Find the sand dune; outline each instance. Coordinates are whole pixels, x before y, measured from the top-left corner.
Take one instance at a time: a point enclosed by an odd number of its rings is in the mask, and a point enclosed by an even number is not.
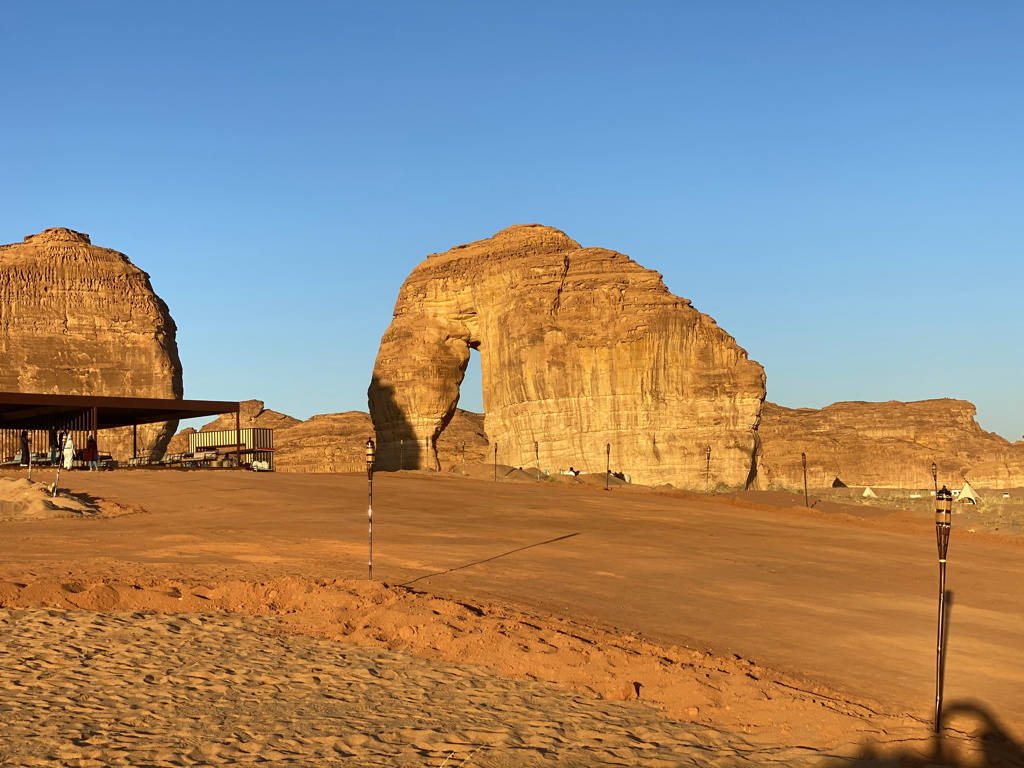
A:
[[[441,765],[532,766],[646,765],[654,768],[684,765],[737,765],[756,756],[758,765],[809,765],[807,749],[767,749],[711,727],[673,721],[652,704],[604,701],[567,693],[537,682],[509,680],[481,667],[444,665],[401,653],[286,633],[278,622],[220,613],[107,612],[0,609],[0,631],[11,640],[1,674],[5,766],[222,765],[256,762],[269,765],[437,766]],[[684,756],[691,751],[706,758],[691,762]]]

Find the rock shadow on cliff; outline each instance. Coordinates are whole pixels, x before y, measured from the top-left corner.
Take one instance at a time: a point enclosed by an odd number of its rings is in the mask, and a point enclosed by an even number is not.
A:
[[[394,388],[390,386],[381,384],[377,376],[373,376],[368,392],[368,398],[376,404],[373,413],[374,428],[377,442],[375,471],[397,471],[405,469],[420,469],[431,452],[416,437],[412,426],[397,401]]]

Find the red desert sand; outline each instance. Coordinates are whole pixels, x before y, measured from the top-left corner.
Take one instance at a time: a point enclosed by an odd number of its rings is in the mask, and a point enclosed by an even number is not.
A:
[[[54,471],[35,469],[31,484],[20,471],[0,477],[0,659],[0,766],[221,765],[255,761],[269,766],[821,766],[892,764],[1020,765],[1024,719],[1022,539],[953,531],[947,586],[953,594],[945,693],[948,716],[942,739],[931,738],[938,576],[931,518],[900,511],[860,516],[836,504],[823,510],[641,488],[484,480],[429,473],[377,473],[374,480],[373,581],[369,581],[365,475],[270,475],[231,471],[135,471],[61,473],[62,495],[47,495]]]

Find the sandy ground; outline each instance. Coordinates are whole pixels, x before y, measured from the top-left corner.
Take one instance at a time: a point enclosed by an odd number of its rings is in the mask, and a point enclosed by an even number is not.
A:
[[[948,585],[954,594],[946,688],[947,728],[942,742],[928,738],[934,695],[936,570],[933,522],[914,513],[834,508],[806,510],[770,496],[726,499],[582,485],[492,482],[418,473],[377,474],[374,483],[374,581],[368,581],[365,476],[143,471],[61,474],[80,510],[61,509],[50,519],[0,512],[0,629],[6,642],[0,677],[0,765],[202,765],[260,761],[270,765],[787,765],[934,764],[938,748],[952,765],[1024,765],[1019,746],[1024,718],[1020,539],[954,532]],[[14,492],[9,481],[0,484],[0,501]]]

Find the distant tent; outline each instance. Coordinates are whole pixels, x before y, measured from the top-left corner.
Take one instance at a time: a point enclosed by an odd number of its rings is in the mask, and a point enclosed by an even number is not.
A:
[[[848,486],[844,483],[843,483],[839,477],[836,477],[833,482],[831,488],[845,488]]]
[[[864,497],[873,498],[877,498],[877,494],[869,487],[866,487],[862,495]]]
[[[970,482],[966,482],[958,497],[958,501],[977,505],[978,501],[977,497],[969,483]]]

